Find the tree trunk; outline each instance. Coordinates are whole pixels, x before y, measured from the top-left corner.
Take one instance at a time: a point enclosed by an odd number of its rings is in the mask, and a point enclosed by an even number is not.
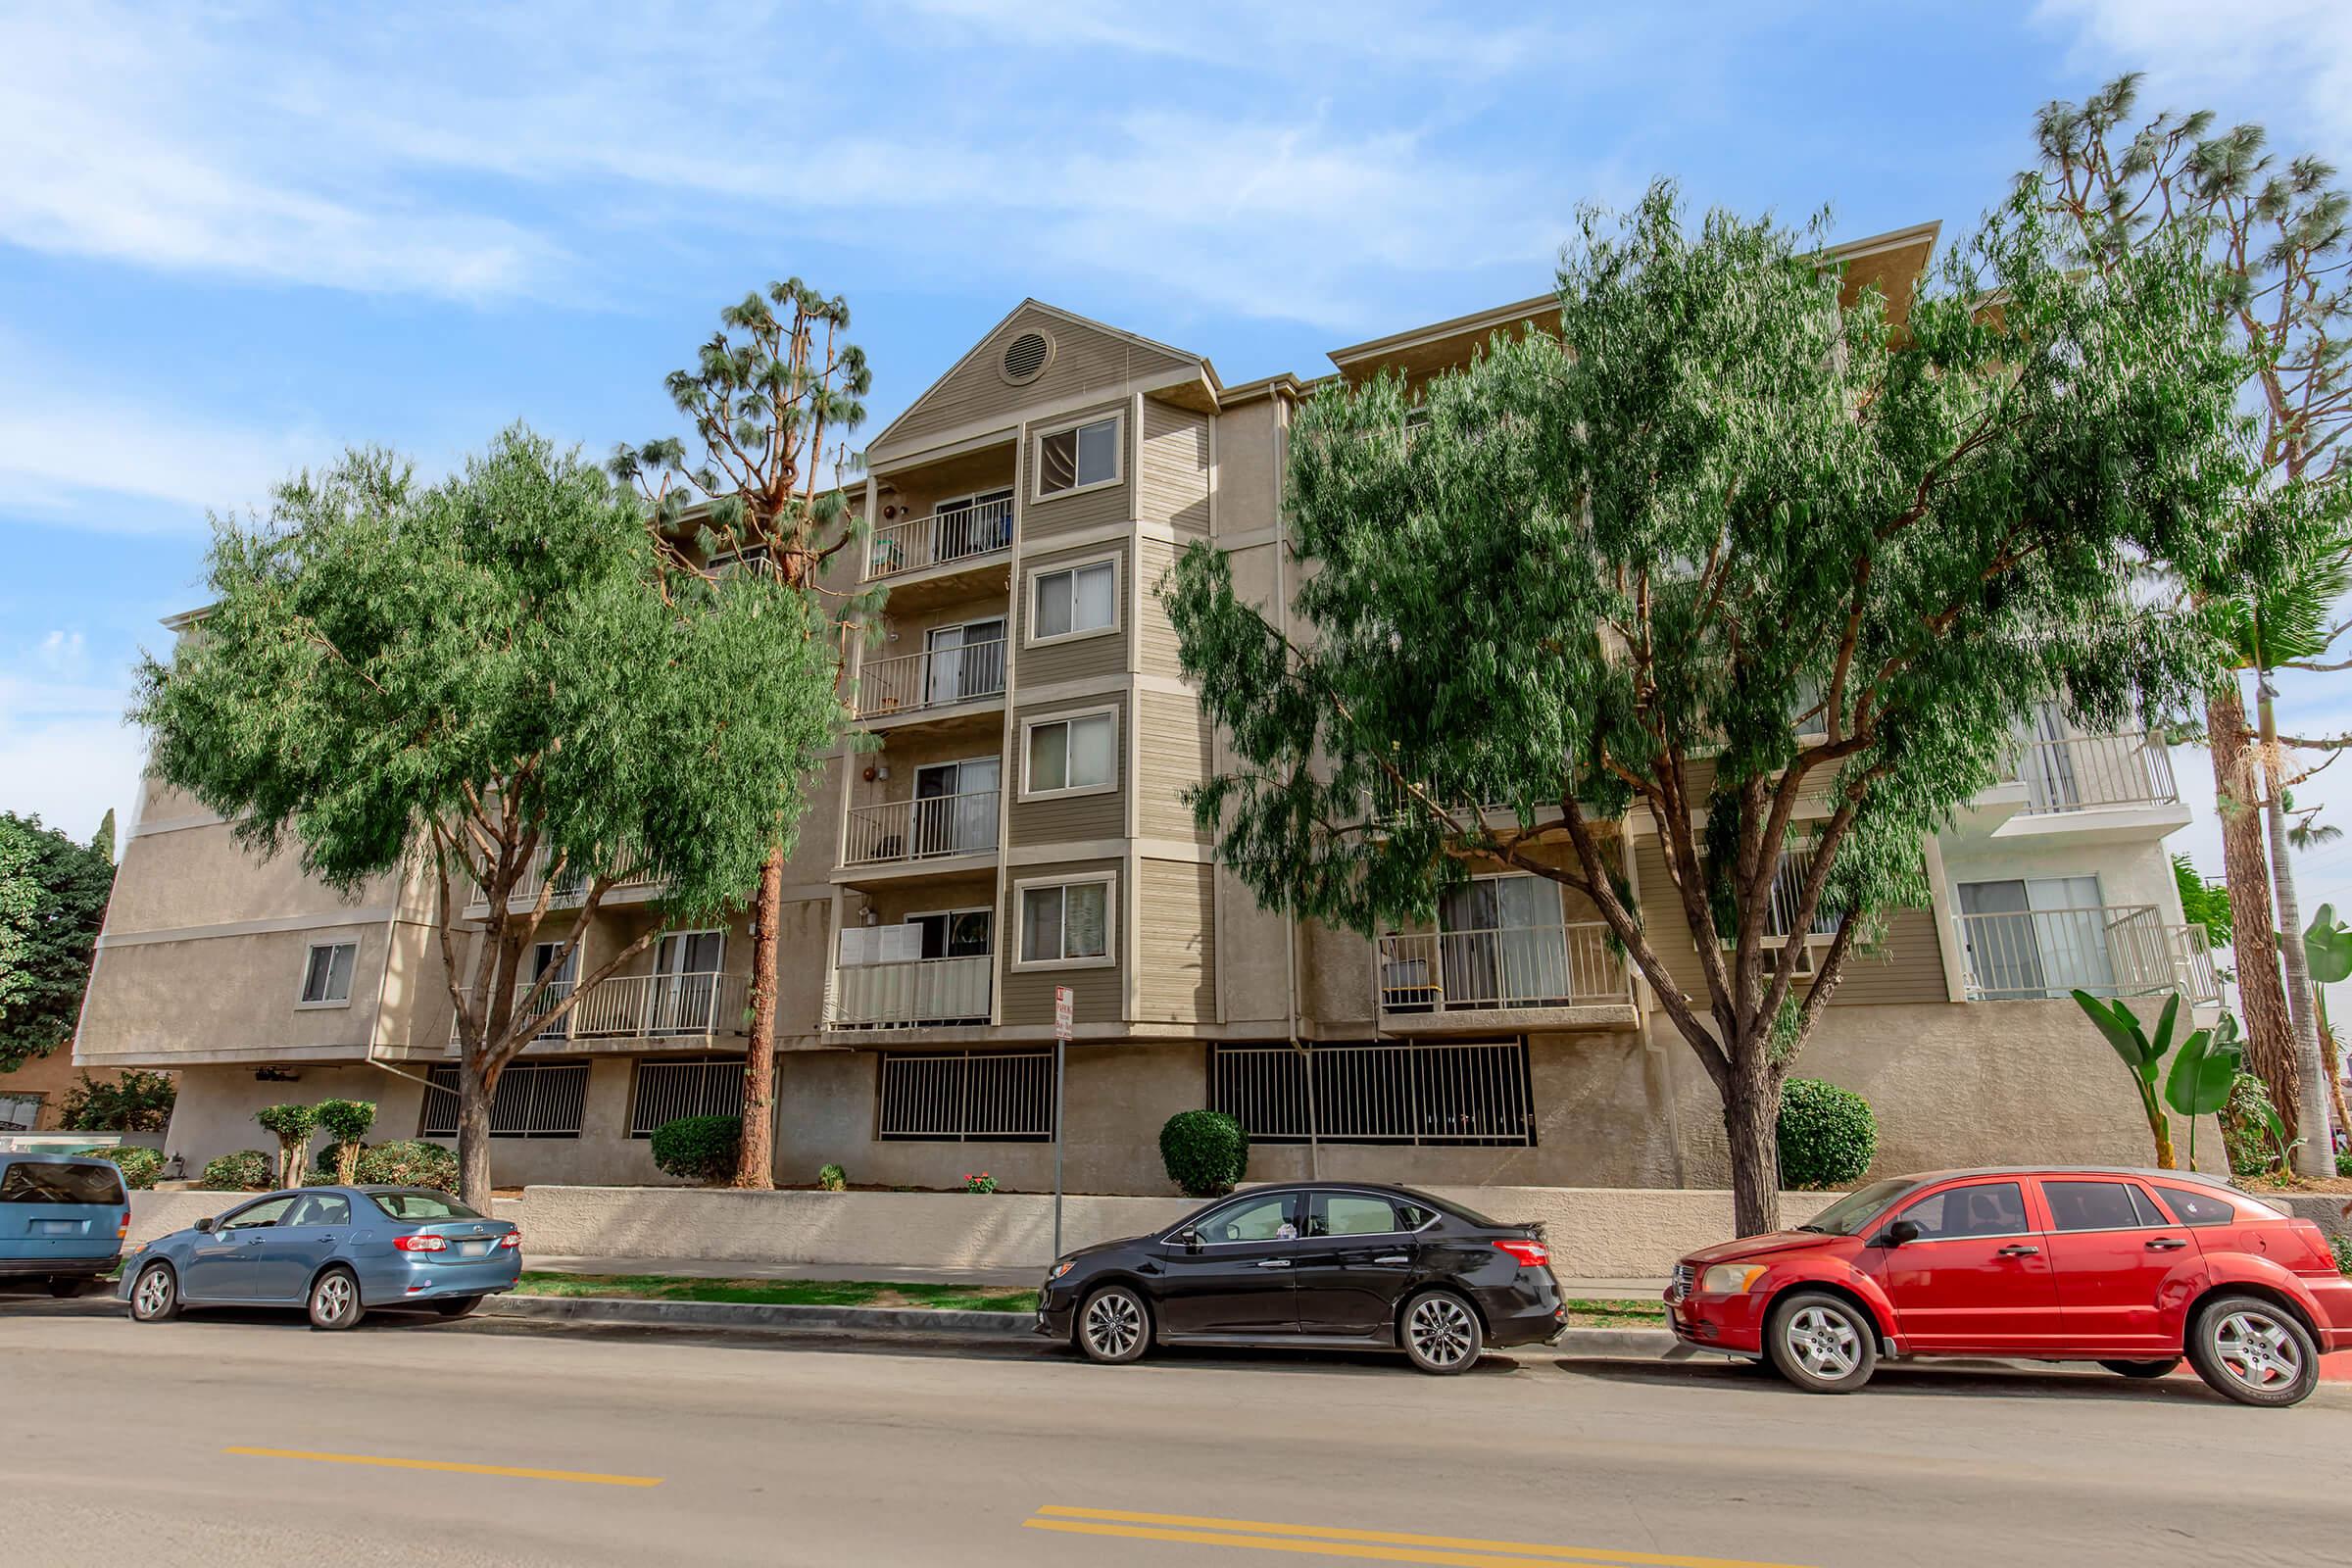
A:
[[[2247,1044],[2247,1065],[2265,1084],[2276,1106],[2293,1136],[2298,1077],[2292,1029],[2280,972],[2276,930],[2272,922],[2272,886],[2261,818],[2252,804],[2258,797],[2254,760],[2246,737],[2245,711],[2234,675],[2207,696],[2207,728],[2223,843],[2225,880],[2230,896],[2232,923],[2231,947]]]
[[[732,1184],[735,1188],[768,1190],[774,1188],[772,1144],[778,968],[784,856],[780,843],[769,851],[754,905],[755,935],[749,1031],[742,1102],[742,1131],[738,1170]]]
[[[2287,994],[2290,1004],[2296,1050],[2297,1122],[2304,1140],[2296,1163],[2303,1176],[2325,1179],[2334,1174],[2328,1087],[2330,1075],[2323,1059],[2313,1008],[2313,992],[2287,843],[2272,686],[2267,671],[2258,674],[2258,702],[2267,788],[2265,810]]]
[[[1724,1119],[1731,1160],[1737,1235],[1743,1237],[1781,1230],[1777,1130],[1780,1102],[1780,1082],[1763,1060],[1760,1045],[1745,1053],[1733,1051],[1731,1068],[1723,1084]]]
[[[460,1173],[460,1196],[466,1203],[484,1214],[492,1213],[493,1192],[490,1151],[490,1107],[496,1075],[485,1073],[479,1062],[469,1055],[461,1063],[458,1128],[458,1154]]]

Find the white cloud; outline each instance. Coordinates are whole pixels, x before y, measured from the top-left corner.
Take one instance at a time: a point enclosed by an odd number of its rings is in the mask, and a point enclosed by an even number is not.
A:
[[[329,444],[313,430],[265,431],[123,395],[64,387],[43,375],[0,376],[0,489],[15,514],[56,518],[100,531],[135,533],[202,531],[208,511],[238,512],[265,504],[271,486],[295,469],[329,454]]]
[[[2316,139],[2321,153],[2340,161],[2352,154],[2352,7],[2341,0],[2240,0],[2225,6],[2209,0],[2042,0],[2038,20],[2076,30],[2076,41],[2065,60],[2070,71],[2104,78],[2124,70],[2142,69],[2150,75],[2139,100],[2144,109],[2212,107],[2225,124],[2248,120],[2268,122],[2278,143],[2298,131]]]
[[[45,824],[81,839],[88,839],[110,808],[126,826],[132,814],[144,762],[144,738],[120,718],[127,700],[126,691],[0,673],[0,809],[40,815]]]

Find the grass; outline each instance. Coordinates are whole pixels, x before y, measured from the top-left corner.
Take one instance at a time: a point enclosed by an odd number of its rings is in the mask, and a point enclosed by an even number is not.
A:
[[[1036,1291],[961,1285],[877,1281],[807,1281],[653,1275],[604,1275],[524,1271],[514,1294],[530,1296],[614,1298],[638,1299],[890,1308],[954,1309],[1010,1313],[1032,1313],[1038,1303]]]
[[[1666,1304],[1659,1298],[1606,1299],[1566,1298],[1567,1324],[1572,1327],[1643,1329],[1665,1327]]]

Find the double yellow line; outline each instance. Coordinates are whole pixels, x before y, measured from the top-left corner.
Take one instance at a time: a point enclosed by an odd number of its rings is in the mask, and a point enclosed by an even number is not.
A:
[[[1526,1568],[1539,1563],[1571,1563],[1625,1568],[1796,1568],[1792,1565],[1730,1559],[1168,1514],[1047,1505],[1023,1522],[1024,1527],[1079,1535],[1159,1541],[1289,1553],[1467,1568]]]

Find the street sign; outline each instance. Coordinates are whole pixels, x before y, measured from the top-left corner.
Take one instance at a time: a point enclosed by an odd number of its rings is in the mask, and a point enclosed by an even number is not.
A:
[[[1059,985],[1055,990],[1054,1027],[1056,1039],[1066,1043],[1071,1037],[1074,1015],[1074,994],[1071,988]]]
[[[1055,989],[1054,1015],[1055,1042],[1054,1089],[1054,1192],[1053,1244],[1054,1258],[1058,1259],[1061,1250],[1063,1183],[1063,1094],[1064,1060],[1074,1019],[1074,993],[1070,987],[1058,985]]]

